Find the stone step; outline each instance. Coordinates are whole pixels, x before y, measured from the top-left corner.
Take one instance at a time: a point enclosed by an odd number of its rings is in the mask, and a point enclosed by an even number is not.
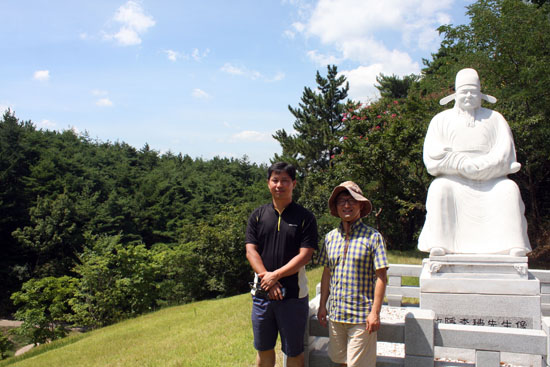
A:
[[[380,329],[378,332],[378,341],[382,341],[396,343],[404,343],[404,322],[382,322]],[[309,321],[309,335],[311,336],[328,337],[328,328],[321,326],[318,320],[316,315],[311,315]]]
[[[316,337],[310,338],[309,353],[309,367],[338,367],[339,365],[332,362],[328,356],[328,337]],[[404,358],[387,356],[377,356],[377,360],[376,367],[400,367],[404,366]]]

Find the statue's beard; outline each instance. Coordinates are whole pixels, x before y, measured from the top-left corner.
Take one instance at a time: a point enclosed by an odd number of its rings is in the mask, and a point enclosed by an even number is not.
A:
[[[466,124],[466,126],[471,127],[475,127],[475,112],[476,110],[469,111],[465,111],[459,108],[457,108],[457,116],[458,122]]]

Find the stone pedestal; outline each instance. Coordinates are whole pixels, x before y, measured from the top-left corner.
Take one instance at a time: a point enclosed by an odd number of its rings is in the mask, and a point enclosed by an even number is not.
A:
[[[424,260],[422,272],[420,278],[420,308],[425,309],[430,309],[434,311],[439,322],[443,323],[518,328],[541,329],[540,285],[538,280],[529,273],[527,263],[527,257],[516,257],[505,255],[445,255],[443,256],[433,256]]]
[[[443,256],[433,256],[424,260],[420,280],[420,308],[433,310],[439,323],[534,329],[541,329],[541,306],[540,283],[528,270],[527,257],[516,257],[504,255],[447,255]],[[520,354],[501,353],[501,360],[518,365],[541,366],[540,357]],[[464,358],[474,351],[448,348],[436,349],[436,355],[447,357],[455,355]],[[471,357],[477,359],[478,355],[474,353]],[[490,358],[497,359],[492,354]]]

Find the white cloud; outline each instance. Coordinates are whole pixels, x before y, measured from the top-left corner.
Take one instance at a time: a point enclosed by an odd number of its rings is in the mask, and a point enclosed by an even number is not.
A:
[[[116,13],[114,19],[119,22],[139,32],[144,32],[149,28],[155,25],[155,21],[151,16],[144,14],[143,10],[140,4],[134,1],[128,1],[127,3],[119,8]]]
[[[190,54],[186,54],[182,52],[174,50],[169,49],[167,50],[163,50],[169,60],[174,62],[178,60],[179,59],[183,59],[188,60],[192,58],[194,60],[198,62],[199,62],[204,58],[210,53],[210,50],[208,49],[201,51],[197,48],[194,48]]]
[[[304,24],[300,22],[296,22],[292,24],[291,29],[285,30],[283,33],[285,36],[291,39],[294,39],[297,33],[303,33],[305,29],[305,24]]]
[[[113,102],[108,98],[100,98],[100,99],[96,101],[96,105],[102,107],[109,107],[113,106]]]
[[[207,99],[211,97],[208,93],[200,89],[196,88],[192,91],[192,96],[196,98],[203,99]]]
[[[95,104],[100,107],[109,107],[113,106],[113,102],[107,97],[108,93],[108,91],[98,89],[94,89],[89,92],[94,96],[97,97],[102,97],[97,100]]]
[[[113,35],[113,38],[117,40],[120,45],[124,46],[128,46],[141,44],[141,39],[137,31],[131,28],[123,27],[117,33]]]
[[[139,3],[130,0],[123,5],[119,7],[114,16],[113,20],[121,24],[121,26],[117,33],[106,33],[104,36],[105,39],[110,40],[114,39],[122,46],[128,46],[141,44],[141,37],[148,29],[156,24],[156,23],[152,16],[145,14],[143,9]]]
[[[281,72],[277,72],[272,78],[266,80],[272,82],[279,81],[285,78],[285,73]]]
[[[229,74],[236,75],[243,75],[245,74],[245,70],[243,68],[237,67],[229,63],[225,63],[221,68],[221,72],[222,71]]]
[[[371,0],[320,0],[317,4],[312,14],[305,27],[305,31],[310,35],[319,37],[324,44],[344,41],[347,39],[355,39],[367,35],[374,30],[397,25],[400,11],[404,8],[406,3],[416,2],[417,1],[385,0],[387,1]]]
[[[290,39],[294,39],[296,34],[296,33],[290,30],[285,30],[283,33],[284,36]]]
[[[163,51],[167,54],[167,58],[171,61],[175,62],[177,59],[181,57],[181,55],[179,52],[172,50],[167,50]]]
[[[320,66],[325,66],[329,64],[338,64],[344,59],[341,57],[337,57],[333,55],[328,55],[319,53],[317,50],[311,50],[307,52],[307,56],[315,63]]]
[[[76,135],[80,135],[80,130],[75,126],[70,126],[70,130]]]
[[[320,0],[307,21],[304,30],[309,36],[319,37],[323,43],[327,44],[343,42],[367,37],[371,38],[376,34],[381,34],[385,32],[396,32],[403,37],[410,36],[414,39],[416,35],[426,28],[436,29],[442,19],[451,19],[447,13],[452,9],[455,0],[388,0],[384,1],[374,0]],[[412,30],[414,34],[410,34]]]
[[[13,112],[14,110],[13,106],[12,106],[8,103],[2,102],[4,103],[0,103],[0,114],[2,117],[4,113],[9,109]]]
[[[450,18],[444,11],[449,10],[453,0],[409,0],[405,2],[398,0],[377,1],[373,0],[320,0],[307,21],[303,33],[309,37],[317,37],[324,45],[331,46],[334,50],[333,55],[324,55],[314,51],[308,51],[309,57],[318,64],[337,63],[346,60],[354,61],[364,65],[368,65],[382,61],[387,62],[387,57],[391,57],[391,63],[400,64],[402,68],[419,72],[419,66],[414,64],[406,48],[428,50],[436,48],[439,41],[438,35],[435,29],[440,25],[440,21]]]
[[[195,48],[192,52],[191,57],[196,61],[200,61],[207,56],[210,52],[209,48],[201,52],[199,49]]]
[[[292,25],[292,27],[295,31],[300,32],[300,33],[304,31],[306,26],[301,22],[294,22]]]
[[[232,135],[229,142],[265,142],[269,141],[274,140],[271,133],[254,131],[250,130],[245,130],[238,133]]]
[[[348,93],[349,98],[355,101],[359,101],[364,102],[373,100],[379,97],[378,91],[375,87],[376,80],[376,76],[383,72],[384,66],[381,64],[373,64],[369,66],[361,66],[352,70],[343,70],[338,73],[345,76],[350,86]]]
[[[49,70],[39,70],[34,72],[33,79],[39,81],[48,81],[50,78]]]
[[[40,128],[49,129],[54,129],[57,125],[55,122],[45,119],[41,121],[36,125]]]
[[[339,0],[317,0],[309,11],[303,6],[299,8],[301,20],[292,24],[287,36],[301,34],[308,39],[308,44],[315,44],[311,41],[317,39],[320,43],[320,47],[311,47],[307,52],[307,56],[320,67],[329,64],[346,64],[348,70],[340,72],[346,75],[350,84],[350,98],[363,100],[374,98],[378,92],[374,85],[379,74],[404,76],[413,73],[419,73],[421,66],[411,55],[420,51],[435,51],[439,47],[440,37],[436,30],[441,24],[451,23],[451,12],[454,7],[465,5],[457,0]]]
[[[280,81],[285,78],[285,74],[281,72],[277,72],[276,74],[271,77],[266,76],[259,72],[259,71],[248,69],[245,67],[240,66],[236,66],[230,63],[226,63],[219,69],[223,72],[233,75],[243,76],[253,80],[257,80],[259,79],[268,82]]]

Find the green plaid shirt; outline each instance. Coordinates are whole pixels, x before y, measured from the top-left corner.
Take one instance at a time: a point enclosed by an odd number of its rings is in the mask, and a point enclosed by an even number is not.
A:
[[[328,310],[329,319],[336,322],[349,323],[365,323],[372,306],[376,279],[375,270],[389,267],[383,238],[379,232],[358,220],[353,224],[351,229],[347,254],[347,259],[343,259],[346,240],[342,224],[337,228],[326,234],[324,245],[319,254],[319,264],[329,268],[331,273],[330,286],[330,298]]]

